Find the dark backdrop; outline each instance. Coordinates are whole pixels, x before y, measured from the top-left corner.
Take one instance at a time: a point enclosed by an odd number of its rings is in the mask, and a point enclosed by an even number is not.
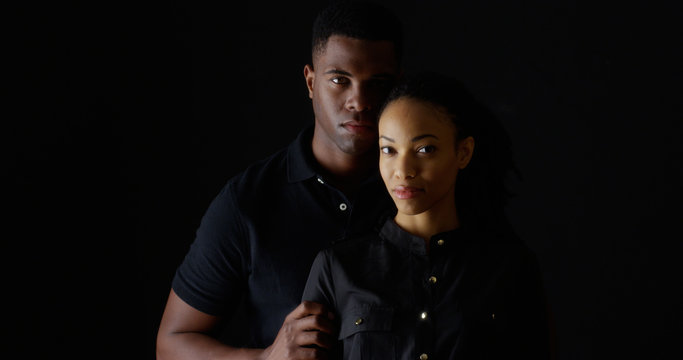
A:
[[[69,357],[152,359],[155,334],[174,272],[189,247],[204,210],[230,176],[287,144],[312,117],[302,70],[309,57],[310,28],[314,15],[326,2],[252,2],[240,3],[157,2],[94,2],[24,6],[12,14],[6,57],[11,62],[4,70],[18,82],[8,87],[4,137],[7,148],[6,232],[3,243],[4,297],[10,322],[2,327],[25,358],[62,354]],[[681,2],[485,1],[388,1],[406,24],[406,70],[435,69],[461,78],[477,96],[497,114],[510,133],[523,179],[510,185],[517,194],[508,211],[519,234],[538,255],[555,319],[560,359],[659,359],[682,354],[682,217]]]

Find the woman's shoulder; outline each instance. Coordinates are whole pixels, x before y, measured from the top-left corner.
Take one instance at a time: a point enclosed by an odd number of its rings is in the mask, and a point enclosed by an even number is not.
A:
[[[383,246],[383,242],[376,231],[372,230],[367,232],[353,236],[337,242],[322,251],[327,257],[341,258],[345,258],[349,256],[358,256],[358,254],[366,254],[375,247],[379,246]]]
[[[387,245],[380,235],[381,230],[387,221],[391,220],[392,216],[392,212],[387,212],[378,218],[374,226],[364,232],[353,235],[338,241],[323,251],[322,252],[329,256],[342,256],[353,255],[361,253],[366,253],[373,248],[385,246]]]
[[[534,252],[516,232],[511,228],[503,228],[475,231],[472,235],[473,239],[472,244],[476,244],[473,249],[480,255],[499,261],[503,259],[510,261],[535,261],[536,256]]]

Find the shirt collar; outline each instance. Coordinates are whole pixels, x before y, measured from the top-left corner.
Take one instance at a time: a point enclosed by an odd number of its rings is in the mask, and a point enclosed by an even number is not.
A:
[[[397,246],[408,250],[419,255],[426,255],[427,251],[425,242],[423,238],[414,235],[404,230],[398,226],[392,217],[387,217],[383,224],[379,230],[379,237]],[[462,227],[457,229],[452,230],[436,234],[430,238],[431,247],[442,246],[445,248],[452,247],[456,241],[461,242],[466,232]]]
[[[288,182],[292,183],[302,181],[315,177],[320,177],[317,164],[312,151],[313,125],[309,125],[303,129],[292,143],[288,146],[287,159]],[[363,185],[378,183],[383,187],[384,185],[378,170],[363,181]]]
[[[287,155],[287,163],[288,179],[290,183],[302,181],[310,178],[316,176],[315,161],[312,152],[313,125],[309,125],[300,132],[295,140],[289,145]]]

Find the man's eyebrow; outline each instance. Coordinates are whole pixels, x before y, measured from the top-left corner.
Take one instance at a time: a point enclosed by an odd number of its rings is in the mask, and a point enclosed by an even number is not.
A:
[[[388,80],[392,80],[396,78],[395,74],[389,73],[379,73],[371,75],[374,80],[375,79]],[[334,74],[341,75],[349,77],[353,77],[354,76],[350,73],[346,71],[337,69],[331,69],[326,71],[325,70],[324,74]]]
[[[379,79],[387,79],[392,80],[396,78],[396,75],[391,73],[377,73],[379,74],[374,74],[373,73],[372,78]]]
[[[348,77],[352,77],[352,75],[348,72],[341,70],[336,69],[332,69],[325,72],[323,73],[326,74],[334,74],[348,76]]]

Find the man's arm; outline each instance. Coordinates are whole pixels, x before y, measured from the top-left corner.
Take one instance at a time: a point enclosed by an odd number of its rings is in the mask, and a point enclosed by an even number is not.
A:
[[[158,360],[191,359],[326,359],[326,352],[319,349],[328,349],[334,344],[332,316],[322,305],[311,302],[303,302],[287,316],[273,344],[265,349],[258,349],[236,348],[223,344],[210,335],[220,321],[219,317],[209,315],[193,308],[171,291],[161,321],[157,337],[156,355]]]

